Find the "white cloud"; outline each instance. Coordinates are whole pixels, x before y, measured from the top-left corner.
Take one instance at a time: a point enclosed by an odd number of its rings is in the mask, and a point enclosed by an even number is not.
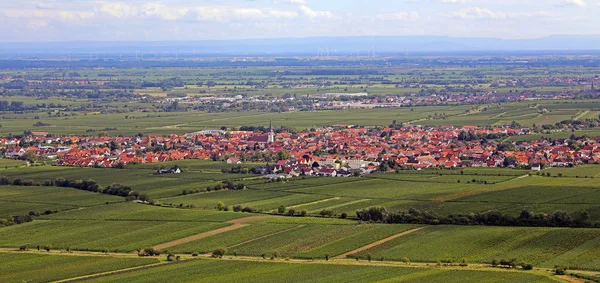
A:
[[[507,18],[507,15],[501,12],[494,12],[486,8],[472,7],[462,9],[454,13],[455,17],[466,20],[478,20],[482,19],[499,20],[503,20]]]
[[[96,8],[96,10],[102,13],[118,18],[127,18],[135,15],[136,12],[134,7],[129,5],[122,2],[99,2],[99,7]]]
[[[454,12],[454,17],[465,20],[505,20],[509,19],[530,18],[535,18],[539,19],[544,18],[554,18],[560,16],[555,13],[543,10],[542,11],[528,12],[495,12],[485,8],[474,7],[470,7]]]
[[[64,21],[73,21],[86,20],[94,17],[96,15],[92,12],[78,11],[59,11],[58,14],[58,18]]]
[[[42,2],[38,2],[37,4],[36,2],[36,8],[39,9],[55,9],[56,7],[57,6],[53,3]]]
[[[391,21],[395,20],[400,21],[414,21],[419,19],[419,15],[416,11],[408,12],[401,11],[401,12],[390,13],[384,14],[379,14],[375,17],[379,20],[387,20]]]
[[[465,4],[469,2],[471,2],[471,0],[434,0],[434,2],[445,4]]]
[[[183,17],[189,10],[185,8],[173,8],[158,2],[148,3],[143,5],[135,14],[144,17],[148,17],[152,18],[153,17],[165,20],[175,20]]]
[[[278,4],[284,4],[301,5],[306,5],[307,3],[307,1],[305,0],[273,0],[273,3]]]
[[[306,16],[312,19],[317,18],[335,18],[335,16],[332,12],[328,11],[316,11],[312,10],[308,7],[303,5],[303,6],[300,7],[301,12]]]
[[[585,1],[586,0],[563,0],[561,4],[558,5],[561,6],[571,6],[580,7],[584,7],[587,5]]]

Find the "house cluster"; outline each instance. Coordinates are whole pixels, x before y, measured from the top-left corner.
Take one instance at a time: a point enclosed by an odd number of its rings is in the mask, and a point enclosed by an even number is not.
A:
[[[267,164],[266,166],[253,169],[254,173],[265,175],[266,179],[281,179],[302,176],[340,177],[345,177],[368,174],[379,168],[380,163],[375,161],[351,160],[327,159],[323,161],[315,161],[320,158],[306,154],[297,159],[289,160],[280,160],[272,165]]]
[[[380,163],[392,164],[405,168],[420,169],[434,167],[452,168],[457,167],[497,167],[568,166],[600,162],[600,137],[529,141],[516,143],[502,142],[497,138],[526,134],[529,130],[508,127],[446,126],[433,127],[421,126],[404,126],[367,128],[344,125],[337,125],[292,133],[284,131],[275,132],[271,129],[266,133],[247,131],[204,131],[185,135],[153,136],[55,136],[47,133],[35,132],[23,138],[0,138],[0,154],[6,158],[21,158],[35,156],[54,159],[56,165],[87,167],[114,167],[134,163],[155,163],[186,159],[208,159],[236,164],[252,161],[273,164],[268,168],[264,168],[263,174],[311,175],[326,176],[347,176],[353,174],[365,174],[380,168]]]

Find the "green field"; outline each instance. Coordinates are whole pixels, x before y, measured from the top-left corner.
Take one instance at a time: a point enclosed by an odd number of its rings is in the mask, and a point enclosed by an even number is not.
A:
[[[422,261],[427,262],[444,261],[459,262],[465,257],[471,262],[490,262],[494,259],[516,259],[521,262],[531,263],[537,266],[552,268],[556,265],[564,265],[573,267],[600,270],[600,260],[597,256],[600,233],[599,229],[538,228],[524,227],[474,227],[439,226],[427,228],[393,240],[368,250],[358,255],[364,258],[369,253],[375,258],[383,257],[392,260],[400,260],[406,256],[413,261]]]
[[[552,282],[551,278],[536,274],[517,272],[503,272],[468,270],[433,269],[377,266],[318,264],[304,263],[264,262],[258,262],[227,260],[196,260],[173,265],[168,265],[137,272],[99,278],[89,282],[162,282],[174,280],[178,282],[314,282],[438,282],[465,282],[465,277],[474,282]]]
[[[0,281],[8,283],[33,282],[49,282],[105,272],[158,263],[158,260],[150,258],[128,258],[110,257],[67,255],[28,254],[0,253]]]
[[[123,199],[119,197],[77,190],[72,188],[44,187],[39,187],[33,186],[29,187],[23,186],[0,186],[0,217],[4,217],[16,215],[25,215],[32,211],[43,213],[48,210],[53,211],[57,211],[68,210],[123,201]]]

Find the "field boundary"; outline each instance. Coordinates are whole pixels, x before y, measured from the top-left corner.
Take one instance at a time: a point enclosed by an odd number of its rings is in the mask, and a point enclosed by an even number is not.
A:
[[[226,222],[233,225],[213,230],[190,236],[176,240],[154,246],[153,248],[159,250],[163,250],[175,246],[184,244],[211,236],[239,229],[248,226],[247,222],[272,217],[267,215],[260,215],[256,216],[253,216],[231,220]]]
[[[336,259],[344,259],[349,255],[355,254],[377,246],[397,238],[416,232],[425,228],[427,227],[419,227],[390,236],[359,248],[342,254],[335,257],[333,258]]]

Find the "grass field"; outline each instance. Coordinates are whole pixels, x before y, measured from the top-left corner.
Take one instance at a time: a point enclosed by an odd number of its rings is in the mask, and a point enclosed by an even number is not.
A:
[[[465,277],[476,282],[553,282],[550,278],[542,275],[519,272],[503,272],[468,270],[456,270],[392,267],[388,266],[368,266],[351,264],[344,265],[306,263],[259,262],[228,260],[196,260],[173,265],[168,265],[137,272],[103,277],[89,282],[162,282],[174,280],[178,282],[314,282],[438,282],[465,282]]]
[[[115,257],[48,255],[40,254],[7,254],[0,253],[0,282],[10,283],[31,282],[49,282],[105,272],[157,263],[158,259],[146,258],[123,258]]]

